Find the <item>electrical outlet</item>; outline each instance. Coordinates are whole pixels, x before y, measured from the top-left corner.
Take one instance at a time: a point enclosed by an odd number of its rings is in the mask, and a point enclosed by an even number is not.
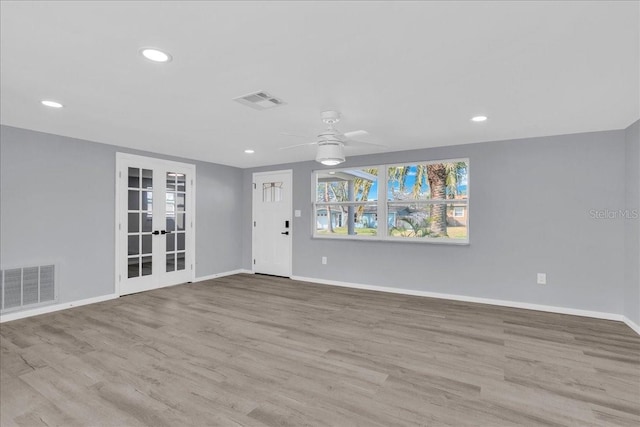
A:
[[[325,265],[327,264],[327,258],[328,257],[324,256],[322,258],[322,264]]]
[[[547,283],[547,278],[546,273],[537,273],[537,284],[546,285]]]

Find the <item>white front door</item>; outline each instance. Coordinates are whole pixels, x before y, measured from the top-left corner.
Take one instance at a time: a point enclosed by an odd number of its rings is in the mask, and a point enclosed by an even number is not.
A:
[[[253,272],[258,273],[289,277],[292,273],[292,234],[293,230],[291,218],[292,210],[292,170],[281,171],[260,173],[253,173]]]
[[[116,161],[116,294],[124,295],[187,282],[194,280],[195,241],[194,237],[195,209],[195,165],[181,163],[121,153],[117,153]]]

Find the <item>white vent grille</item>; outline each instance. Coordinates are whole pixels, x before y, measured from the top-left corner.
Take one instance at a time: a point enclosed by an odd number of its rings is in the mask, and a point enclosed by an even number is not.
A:
[[[242,104],[258,110],[263,110],[277,107],[285,104],[285,102],[280,99],[275,97],[264,91],[261,91],[249,94],[233,99]]]
[[[55,302],[55,269],[54,265],[43,265],[45,266],[28,267],[0,270],[0,307],[2,312],[10,310],[16,310],[28,306],[38,305]]]

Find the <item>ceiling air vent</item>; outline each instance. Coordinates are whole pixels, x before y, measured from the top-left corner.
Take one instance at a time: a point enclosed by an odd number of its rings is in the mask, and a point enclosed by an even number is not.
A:
[[[240,103],[248,106],[255,109],[260,110],[268,109],[280,106],[285,104],[285,102],[275,97],[264,91],[261,91],[249,94],[233,99]]]

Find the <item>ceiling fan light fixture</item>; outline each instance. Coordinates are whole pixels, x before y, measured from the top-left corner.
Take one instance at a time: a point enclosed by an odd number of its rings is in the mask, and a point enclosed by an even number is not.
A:
[[[172,56],[170,54],[155,48],[143,48],[138,52],[147,59],[154,62],[163,63],[169,62],[172,60]]]
[[[339,164],[345,161],[344,151],[343,150],[344,146],[342,142],[332,142],[328,143],[319,143],[316,156],[316,161],[324,165],[329,166],[334,166]]]
[[[49,100],[42,100],[41,103],[42,105],[53,108],[62,108],[63,106],[64,105],[60,103],[55,101]]]

